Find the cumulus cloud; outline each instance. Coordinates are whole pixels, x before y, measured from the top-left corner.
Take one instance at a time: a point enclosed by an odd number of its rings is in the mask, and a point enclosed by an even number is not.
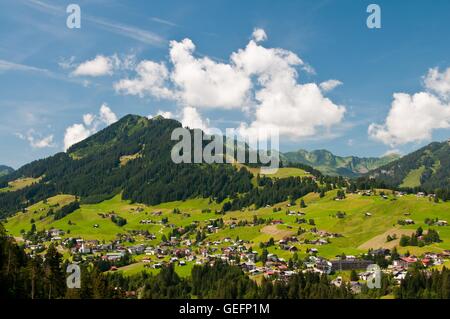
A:
[[[143,61],[138,64],[136,71],[137,77],[133,79],[124,79],[114,84],[115,91],[130,95],[137,95],[142,97],[147,94],[151,95],[158,98],[164,98],[169,99],[173,98],[174,94],[170,89],[166,87],[169,76],[169,72],[164,64],[151,61]]]
[[[73,124],[66,129],[64,137],[64,149],[65,151],[73,145],[85,139],[94,133],[93,131],[82,124]]]
[[[103,104],[100,109],[99,114],[99,118],[100,122],[106,124],[106,125],[110,125],[118,121],[116,114],[106,105],[108,104]]]
[[[97,55],[93,60],[89,60],[78,65],[72,74],[75,76],[87,76],[96,77],[108,75],[113,75],[113,61],[108,57],[101,55]]]
[[[151,119],[157,116],[160,116],[161,116],[167,119],[171,119],[175,118],[174,114],[173,113],[169,111],[165,111],[159,110],[156,115],[156,116],[152,115],[151,114],[146,117],[149,119]]]
[[[438,68],[431,68],[428,73],[424,78],[424,83],[426,88],[431,91],[434,92],[443,98],[447,99],[450,95],[450,67],[441,73]]]
[[[257,132],[264,129],[271,131],[278,130],[280,134],[293,138],[305,137],[314,135],[318,127],[330,127],[341,122],[346,110],[344,106],[337,105],[324,96],[318,85],[314,83],[302,84],[298,82],[298,74],[295,67],[305,64],[295,53],[281,49],[269,49],[261,46],[251,40],[246,48],[232,55],[232,59],[236,65],[252,76],[256,76],[260,88],[255,92],[256,112],[254,121],[249,124],[243,123],[240,128],[241,135],[253,135]]]
[[[131,54],[125,56],[121,58],[116,54],[110,56],[98,55],[92,60],[88,60],[77,65],[74,63],[75,57],[72,57],[68,59],[63,59],[58,63],[61,68],[66,69],[74,69],[71,75],[78,76],[82,76],[97,77],[109,75],[113,74],[115,70],[121,70],[119,69],[128,70],[135,68],[135,56]]]
[[[413,94],[397,93],[393,94],[393,100],[391,107],[384,124],[380,124],[372,123],[367,130],[370,137],[392,147],[413,142],[420,142],[432,139],[433,130],[450,128],[450,105],[444,96],[448,93],[448,89],[445,83],[447,74],[437,72],[437,69],[430,69],[424,81],[425,87],[431,92],[421,92]]]
[[[313,72],[312,68],[293,52],[279,48],[266,48],[259,43],[268,38],[263,29],[255,29],[247,46],[231,54],[229,62],[218,62],[206,57],[196,57],[195,52],[196,47],[190,39],[170,42],[170,64],[168,68],[163,62],[142,61],[136,69],[136,77],[132,79],[126,78],[114,84],[117,92],[141,96],[150,95],[154,97],[175,100],[182,108],[182,118],[189,118],[199,126],[205,126],[205,121],[201,120],[199,110],[208,108],[237,109],[253,116],[249,123],[241,122],[241,131],[249,134],[261,128],[268,129],[279,129],[282,134],[295,138],[314,135],[319,127],[329,128],[341,122],[346,110],[344,106],[336,104],[323,94],[342,83],[336,80],[331,80],[323,83],[322,87],[315,83],[300,83],[298,69],[308,72]]]
[[[38,134],[35,130],[31,129],[25,135],[21,133],[16,133],[15,135],[21,139],[28,141],[31,147],[41,149],[41,148],[54,147],[55,145],[53,141],[54,140],[54,136],[53,135],[43,136],[39,133]]]
[[[401,156],[402,153],[401,152],[399,149],[391,149],[387,151],[382,155],[384,157],[396,155],[399,156]]]
[[[267,40],[267,35],[265,31],[263,29],[259,28],[255,28],[253,33],[252,36],[253,40],[256,40],[254,41],[259,42]]]
[[[65,132],[64,139],[64,151],[66,151],[73,145],[87,138],[98,131],[102,126],[114,124],[117,120],[117,117],[113,111],[106,105],[108,104],[103,104],[100,108],[98,115],[94,115],[89,113],[83,115],[83,123],[74,124],[68,127]]]
[[[384,143],[391,146],[404,144],[412,142],[419,142],[431,139],[433,130],[437,129],[450,128],[450,106],[444,104],[439,98],[429,93],[421,92],[413,95],[402,93],[395,93],[391,108],[384,124],[370,124],[368,132],[371,137]]]
[[[337,87],[343,84],[342,82],[338,80],[331,79],[324,82],[320,83],[320,85],[319,85],[322,90],[322,91],[327,92],[331,91]]]
[[[195,108],[191,107],[186,107],[182,109],[181,122],[184,127],[188,127],[192,129],[200,129],[204,131],[205,133],[209,133],[209,119],[203,120],[201,116],[197,110]]]
[[[198,107],[213,108],[215,107],[228,109],[242,106],[246,102],[248,93],[251,86],[251,80],[239,69],[230,64],[220,63],[215,62],[208,57],[200,58],[193,57],[195,46],[190,39],[185,39],[181,42],[171,41],[170,57],[173,67],[171,75],[171,79],[177,89],[177,97],[184,104]]]

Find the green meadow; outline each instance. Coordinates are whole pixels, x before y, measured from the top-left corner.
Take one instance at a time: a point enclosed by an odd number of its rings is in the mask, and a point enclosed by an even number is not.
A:
[[[197,222],[201,225],[206,225],[210,219],[224,218],[226,226],[215,233],[207,234],[207,241],[215,241],[227,238],[246,240],[256,251],[261,251],[260,243],[268,241],[271,237],[278,241],[287,236],[296,235],[299,227],[309,230],[314,226],[319,230],[341,234],[342,237],[330,238],[330,243],[325,245],[296,244],[300,256],[306,255],[306,248],[317,248],[320,256],[330,258],[342,254],[357,254],[365,252],[370,248],[391,248],[398,245],[399,239],[386,243],[386,236],[396,234],[400,238],[401,234],[410,234],[420,226],[425,230],[431,228],[424,223],[425,218],[450,220],[450,203],[438,203],[412,195],[397,197],[389,194],[387,200],[379,196],[363,196],[356,194],[348,194],[345,200],[335,201],[336,191],[329,191],[324,198],[319,198],[318,194],[309,194],[302,198],[308,207],[300,208],[298,200],[295,206],[289,207],[286,202],[275,205],[281,211],[273,212],[273,207],[257,209],[248,208],[242,211],[233,211],[223,215],[214,214],[214,210],[220,210],[222,205],[212,202],[207,199],[195,199],[166,203],[154,206],[135,204],[122,200],[120,194],[99,204],[83,205],[79,209],[59,220],[53,220],[53,216],[47,216],[48,210],[58,204],[63,206],[76,199],[71,195],[59,195],[29,207],[26,212],[20,212],[7,220],[6,227],[11,235],[19,238],[22,230],[29,231],[33,219],[38,230],[56,228],[66,231],[65,237],[82,237],[86,239],[111,240],[119,233],[125,233],[131,230],[147,230],[157,236],[157,240],[146,243],[157,245],[163,234],[168,235],[172,228],[160,223],[163,218],[168,218],[168,223],[177,226],[184,226]],[[439,232],[442,242],[422,247],[398,247],[400,252],[408,251],[413,254],[450,249],[450,226],[432,226]],[[282,220],[282,225],[262,225],[231,228],[229,224],[243,220],[252,221],[254,215],[265,219]],[[101,214],[114,213],[126,219],[128,223],[122,227],[117,226],[108,218],[103,218]],[[270,253],[274,253],[287,260],[293,253],[281,249],[276,245],[268,249]],[[314,219],[314,225],[295,223],[297,218]],[[319,238],[309,231],[299,236],[299,240]],[[414,219],[415,225],[401,226],[396,223],[404,219]],[[287,216],[287,210],[302,211],[306,216]],[[139,262],[139,266],[127,267],[126,271],[139,271],[144,269],[143,264]],[[138,222],[144,219],[153,220],[154,224],[143,225]],[[345,212],[345,218],[335,217],[338,211]],[[172,213],[176,207],[182,213],[176,214]],[[161,211],[160,215],[152,214]]]

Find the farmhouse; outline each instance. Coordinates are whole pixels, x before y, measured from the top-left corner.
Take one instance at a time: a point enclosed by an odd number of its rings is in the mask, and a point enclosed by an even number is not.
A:
[[[449,223],[445,220],[438,220],[435,224],[438,226],[447,226],[448,224]]]

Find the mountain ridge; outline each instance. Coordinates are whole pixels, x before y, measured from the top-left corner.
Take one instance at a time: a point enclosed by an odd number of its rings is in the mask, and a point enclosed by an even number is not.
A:
[[[311,166],[325,174],[334,176],[339,175],[347,177],[357,177],[365,174],[372,170],[382,166],[399,158],[399,155],[394,154],[381,157],[368,157],[346,156],[338,156],[327,150],[323,149],[311,151],[301,149],[297,151],[282,153],[284,160],[291,163],[299,163]]]
[[[449,189],[450,181],[450,139],[442,142],[433,142],[401,158],[369,172],[366,176],[369,178],[374,178],[391,186],[401,188],[419,188],[428,192],[434,192],[438,189]]]
[[[4,165],[0,165],[0,177],[3,176],[10,174],[10,173],[14,172],[14,169],[8,166]]]

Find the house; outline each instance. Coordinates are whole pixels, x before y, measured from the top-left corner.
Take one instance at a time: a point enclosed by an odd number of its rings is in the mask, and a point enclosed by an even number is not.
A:
[[[415,257],[401,257],[393,262],[394,267],[398,267],[407,268],[411,266],[413,264],[417,262],[417,258]]]
[[[435,224],[435,225],[440,226],[447,226],[448,224],[448,222],[444,220],[438,220]]]
[[[314,264],[314,270],[315,272],[324,273],[328,275],[329,274],[332,272],[332,264],[328,261],[322,258],[317,258],[317,259]]]
[[[331,281],[331,284],[335,285],[336,287],[340,287],[342,284],[342,278],[343,277],[339,276],[337,278]]]
[[[373,264],[373,261],[361,259],[354,258],[348,259],[349,258],[345,259],[341,259],[333,260],[331,262],[332,268],[334,271],[351,270],[355,270],[366,269],[369,265]]]

